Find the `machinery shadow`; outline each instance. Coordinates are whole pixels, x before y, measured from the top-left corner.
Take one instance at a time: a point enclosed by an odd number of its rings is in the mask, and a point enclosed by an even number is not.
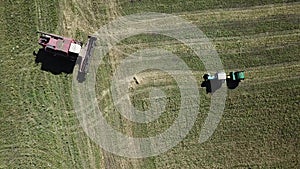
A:
[[[235,89],[237,86],[238,88],[238,86],[240,82],[239,80],[235,80],[235,81],[229,78],[227,78],[226,81],[227,87],[230,89]]]
[[[201,87],[204,88],[206,88],[206,93],[213,93],[217,90],[221,88],[223,82],[220,80],[215,79],[211,80],[207,80],[207,77],[205,77],[206,75],[203,76],[203,77],[205,80],[201,83]],[[233,89],[237,88],[240,82],[239,80],[233,80],[229,78],[226,79],[226,84],[228,89]]]
[[[201,87],[205,87],[206,89],[206,93],[213,93],[217,90],[221,88],[222,84],[222,82],[223,81],[219,80],[215,79],[217,80],[206,80],[201,83]]]
[[[65,58],[64,57],[55,55],[48,52],[45,52],[43,48],[39,49],[38,53],[37,54],[34,50],[33,55],[36,57],[35,62],[38,63],[36,64],[41,63],[41,70],[45,71],[50,72],[55,75],[57,75],[63,73],[70,74],[73,72],[76,61],[72,61],[68,60]]]

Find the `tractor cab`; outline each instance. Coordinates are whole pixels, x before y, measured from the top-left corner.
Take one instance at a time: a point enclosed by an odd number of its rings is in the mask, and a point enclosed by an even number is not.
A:
[[[245,78],[244,71],[239,71],[237,72],[230,72],[229,75],[230,79],[234,81],[238,81],[246,79]]]

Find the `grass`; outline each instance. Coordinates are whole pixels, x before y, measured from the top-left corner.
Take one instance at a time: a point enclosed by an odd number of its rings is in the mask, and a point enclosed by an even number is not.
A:
[[[299,66],[299,2],[284,0],[243,1],[193,1],[170,0],[154,1],[111,1],[107,3],[103,1],[88,1],[84,4],[78,1],[67,2],[59,1],[48,2],[39,0],[33,1],[13,1],[5,0],[0,2],[0,43],[0,87],[0,168],[299,168],[299,111],[298,113],[300,90],[299,81],[300,77]],[[71,93],[72,76],[56,75],[40,70],[40,66],[35,65],[32,51],[38,49],[36,29],[84,39],[88,35],[115,17],[145,11],[172,13],[181,16],[197,26],[209,37],[216,47],[226,71],[241,69],[246,70],[246,80],[242,82],[238,88],[228,91],[225,112],[221,121],[213,136],[203,144],[198,143],[199,132],[209,109],[210,97],[200,85],[205,71],[202,63],[188,47],[174,39],[158,35],[138,35],[124,40],[111,50],[98,70],[96,88],[99,107],[104,110],[107,121],[117,130],[125,134],[140,137],[154,136],[168,128],[177,117],[180,105],[180,94],[174,79],[165,73],[157,73],[145,72],[138,75],[146,79],[131,91],[132,102],[139,110],[147,110],[149,106],[149,95],[150,87],[160,87],[167,95],[167,103],[166,110],[160,118],[149,124],[136,124],[122,117],[112,104],[112,97],[110,93],[110,79],[119,64],[126,56],[120,52],[132,53],[140,49],[155,47],[166,49],[181,57],[192,70],[198,82],[201,104],[199,109],[200,113],[193,128],[185,139],[169,151],[156,157],[141,159],[132,159],[116,156],[103,150],[86,135],[80,126],[73,109]]]
[[[134,1],[133,3],[129,3],[125,0],[122,0],[118,3],[120,3],[122,11],[126,14],[129,14],[143,12],[155,12],[170,13],[183,12],[187,11],[189,12],[193,11],[213,9],[230,8],[244,8],[254,6],[271,4],[282,3],[292,2],[296,2],[298,1],[292,0],[261,0],[263,1],[253,0],[249,1],[245,0],[229,0],[225,1],[209,0],[191,0],[187,1],[177,0],[165,0],[143,1]]]

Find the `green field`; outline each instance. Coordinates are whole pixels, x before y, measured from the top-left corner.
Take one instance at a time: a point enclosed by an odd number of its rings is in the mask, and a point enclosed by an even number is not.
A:
[[[0,49],[0,169],[13,168],[136,168],[256,168],[300,168],[300,114],[299,110],[300,92],[300,3],[296,0],[228,0],[224,1],[208,0],[140,0],[82,1],[76,0],[68,1],[18,0],[0,0],[0,40],[1,44]],[[132,103],[140,110],[147,110],[149,106],[149,87],[160,87],[167,95],[166,110],[159,119],[147,124],[134,123],[119,115],[112,103],[110,84],[113,73],[125,57],[124,53],[131,53],[152,47],[166,49],[181,57],[191,69],[198,82],[201,103],[198,117],[194,126],[185,139],[172,149],[158,156],[140,159],[120,157],[105,151],[88,137],[80,125],[73,107],[72,96],[72,75],[61,74],[56,75],[40,70],[41,65],[36,65],[33,50],[39,50],[37,30],[44,31],[84,40],[103,25],[118,17],[140,12],[160,12],[173,14],[188,20],[204,32],[215,45],[226,71],[237,70],[246,70],[246,78],[236,89],[228,91],[224,116],[213,136],[203,144],[198,144],[199,132],[208,112],[211,96],[200,86],[205,69],[199,58],[188,47],[174,39],[164,36],[143,34],[124,39],[110,51],[97,71],[97,83],[96,87],[98,103],[110,125],[117,130],[125,134],[137,137],[155,136],[168,128],[177,117],[180,106],[180,94],[176,83],[168,74],[160,72],[143,72],[138,75],[144,80],[131,92]]]

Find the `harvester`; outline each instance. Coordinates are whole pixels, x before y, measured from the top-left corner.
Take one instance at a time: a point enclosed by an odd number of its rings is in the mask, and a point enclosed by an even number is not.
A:
[[[79,67],[77,79],[82,82],[85,78],[86,73],[87,75],[88,69],[89,61],[93,53],[93,52],[95,45],[95,41],[98,39],[95,37],[89,36],[86,45],[83,46],[83,43],[74,39],[60,36],[58,35],[37,31],[39,32],[40,36],[38,43],[43,47],[44,51],[52,54],[55,56],[59,56],[63,57],[72,62],[78,61]]]
[[[39,34],[40,32],[40,37],[38,43],[43,47],[46,52],[49,52],[53,54],[54,55],[56,55],[64,57],[71,61],[76,61],[77,58],[80,52],[82,47],[82,43],[70,38],[62,37],[58,35],[52,34],[47,33],[38,31]]]

